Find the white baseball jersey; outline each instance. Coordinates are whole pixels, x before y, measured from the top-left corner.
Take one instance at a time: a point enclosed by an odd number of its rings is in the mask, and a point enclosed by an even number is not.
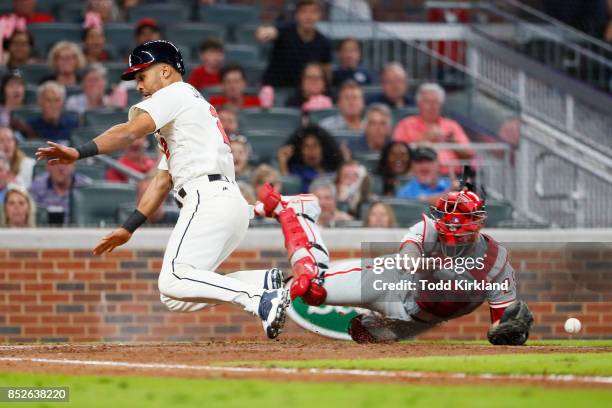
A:
[[[233,161],[229,141],[218,118],[216,111],[193,86],[184,82],[177,82],[159,90],[148,98],[131,107],[128,115],[130,120],[145,111],[150,115],[155,123],[156,129],[155,134],[164,156],[158,167],[163,170],[168,170],[171,174],[175,190],[179,190],[187,182],[208,174],[222,174],[233,180],[235,176]]]

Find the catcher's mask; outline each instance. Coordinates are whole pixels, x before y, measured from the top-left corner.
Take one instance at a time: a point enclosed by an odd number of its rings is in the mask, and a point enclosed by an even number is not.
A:
[[[479,235],[480,230],[484,224],[486,217],[486,213],[484,207],[484,200],[473,191],[451,191],[441,196],[437,201],[435,205],[431,207],[431,214],[434,219],[434,224],[439,236],[442,251],[445,256],[452,257],[460,256],[470,249],[477,239]]]

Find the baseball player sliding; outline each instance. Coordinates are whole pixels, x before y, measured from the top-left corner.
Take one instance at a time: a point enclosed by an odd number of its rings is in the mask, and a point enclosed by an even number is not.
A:
[[[316,224],[320,211],[316,197],[312,195],[282,196],[268,184],[261,191],[256,210],[260,215],[276,218],[280,222],[293,272],[293,279],[290,290],[292,299],[299,297],[309,305],[359,306],[373,312],[354,317],[350,324],[349,333],[353,340],[363,343],[400,340],[413,337],[445,321],[470,313],[485,301],[489,303],[491,320],[488,339],[494,345],[523,345],[527,339],[533,318],[526,304],[516,298],[516,286],[513,269],[508,261],[507,251],[490,237],[479,232],[486,218],[484,200],[468,185],[443,195],[432,209],[433,219],[423,213],[423,220],[410,228],[399,247],[399,258],[417,260],[407,264],[415,267],[410,270],[390,270],[386,272],[386,287],[381,282],[382,275],[367,260],[362,270],[362,260],[347,260],[330,263],[328,252]],[[446,265],[460,265],[459,257],[464,265],[471,265],[467,270]],[[402,283],[399,290],[387,289]]]
[[[181,53],[172,43],[165,41],[150,41],[135,48],[129,57],[129,67],[122,75],[123,80],[136,80],[138,90],[145,99],[130,108],[128,122],[114,126],[86,144],[73,148],[49,142],[49,147],[41,148],[36,153],[38,160],[46,159],[51,163],[71,163],[87,157],[108,153],[127,147],[134,141],[154,132],[163,153],[158,172],[133,213],[123,225],[103,238],[94,249],[95,255],[109,252],[128,241],[132,235],[163,202],[172,189],[181,209],[179,218],[168,242],[158,283],[161,301],[172,311],[195,311],[217,302],[226,302],[242,306],[245,310],[260,317],[268,338],[276,338],[284,325],[286,309],[290,302],[288,291],[282,288],[282,273],[277,269],[250,271],[241,271],[226,275],[216,274],[215,270],[238,245],[246,234],[250,216],[250,210],[236,183],[230,144],[215,110],[196,89],[181,80],[185,70]]]

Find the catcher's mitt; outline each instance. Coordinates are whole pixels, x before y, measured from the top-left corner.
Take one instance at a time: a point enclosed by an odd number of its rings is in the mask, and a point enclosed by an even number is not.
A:
[[[527,341],[530,329],[533,322],[533,316],[525,302],[521,301],[517,301],[506,309],[501,317],[499,325],[490,329],[487,334],[489,342],[494,345],[522,345]]]

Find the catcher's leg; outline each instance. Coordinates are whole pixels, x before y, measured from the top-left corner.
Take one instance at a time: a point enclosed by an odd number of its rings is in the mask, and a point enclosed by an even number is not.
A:
[[[321,305],[325,300],[327,295],[325,290],[322,286],[323,282],[323,273],[327,270],[329,262],[329,255],[316,224],[320,211],[317,198],[312,195],[303,195],[282,197],[269,184],[261,189],[259,198],[264,208],[265,215],[275,217],[280,222],[285,241],[285,246],[292,266],[293,280],[291,287],[291,295],[293,299],[300,296],[308,305]]]

